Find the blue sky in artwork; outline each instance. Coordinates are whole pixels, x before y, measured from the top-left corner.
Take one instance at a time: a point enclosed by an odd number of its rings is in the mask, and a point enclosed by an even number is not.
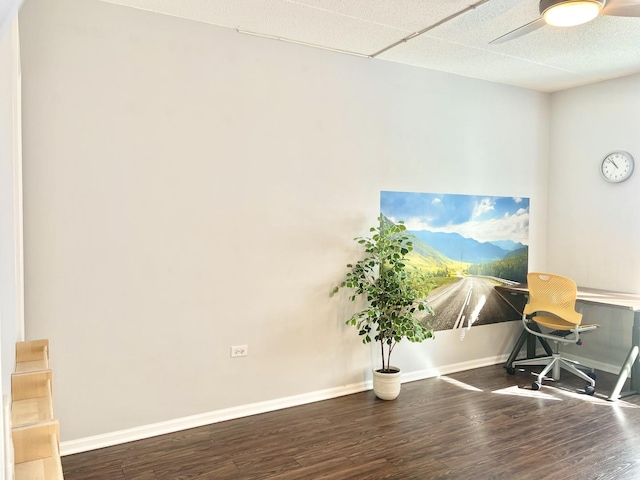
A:
[[[475,196],[471,195],[419,193],[409,192],[394,192],[382,191],[381,196],[381,213],[394,221],[403,220],[409,230],[426,230],[436,232],[458,233],[467,238],[472,238],[481,242],[505,240],[510,240],[528,245],[529,208],[529,199],[520,197]]]

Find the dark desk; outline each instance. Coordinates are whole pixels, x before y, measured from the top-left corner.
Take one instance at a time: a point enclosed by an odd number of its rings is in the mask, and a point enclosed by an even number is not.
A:
[[[634,320],[631,334],[632,346],[619,374],[616,385],[608,398],[610,400],[616,400],[621,397],[621,390],[627,377],[631,373],[630,391],[623,395],[636,394],[640,392],[640,362],[636,362],[640,347],[640,295],[627,293],[582,287],[578,287],[577,298],[578,303],[625,309],[634,312]],[[528,294],[528,288],[526,283],[507,286],[495,286],[496,290],[504,294]],[[512,355],[514,359],[523,344],[519,343],[518,349]],[[514,360],[510,357],[509,363]]]

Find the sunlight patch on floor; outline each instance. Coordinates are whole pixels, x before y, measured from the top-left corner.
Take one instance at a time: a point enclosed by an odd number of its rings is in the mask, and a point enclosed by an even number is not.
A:
[[[561,399],[554,396],[548,393],[541,391],[536,391],[529,389],[521,388],[517,386],[512,386],[510,387],[493,391],[492,393],[525,397],[538,399],[542,399],[555,400],[560,401]]]
[[[446,376],[440,376],[439,378],[444,381],[453,385],[457,386],[466,390],[481,392],[483,391],[483,390],[473,386],[465,383]]]
[[[595,396],[588,395],[582,391],[574,391],[563,389],[556,389],[557,393],[565,396],[571,398],[579,399],[590,403],[599,404],[610,404],[612,403],[603,398]]]
[[[619,400],[614,402],[610,401],[598,395],[592,396],[578,390],[574,391],[549,385],[543,385],[541,390],[536,391],[529,388],[522,388],[518,386],[513,386],[506,388],[493,391],[492,393],[525,397],[540,399],[545,399],[563,401],[562,397],[576,399],[586,402],[599,405],[615,406],[619,408],[640,408],[640,406]]]
[[[583,392],[579,391],[573,391],[562,389],[557,389],[558,393],[565,396],[578,399],[592,403],[611,406],[616,405],[619,407],[630,408],[640,408],[639,406],[625,402],[621,400],[615,401],[613,402],[606,399],[601,396],[597,396],[598,392],[593,396],[588,395]]]

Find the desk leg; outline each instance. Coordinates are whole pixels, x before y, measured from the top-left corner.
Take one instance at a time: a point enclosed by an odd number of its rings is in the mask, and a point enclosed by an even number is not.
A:
[[[634,311],[634,318],[632,334],[632,347],[636,349],[636,355],[640,346],[640,311]],[[630,389],[634,392],[640,392],[640,364],[634,360],[631,369],[631,374]]]
[[[620,371],[617,382],[608,400],[614,401],[621,397],[621,390],[631,371],[630,392],[624,394],[626,395],[640,393],[640,363],[636,361],[640,348],[640,312],[636,311],[634,314],[634,320],[632,332],[632,347]]]
[[[632,371],[632,383],[633,381],[633,370],[635,367],[636,362],[635,361],[638,355],[639,347],[637,346],[633,346],[619,374],[617,382],[613,390],[610,395],[607,399],[613,401],[617,400],[621,397],[620,393],[623,386],[628,376],[630,371]],[[638,392],[632,385],[631,389],[633,393]]]
[[[505,362],[504,368],[510,369],[512,365],[527,339],[529,334],[523,329],[506,363]]]
[[[504,366],[506,369],[512,368],[512,364],[520,352],[525,343],[527,344],[527,359],[531,359],[536,357],[536,339],[538,340],[545,350],[546,354],[550,357],[553,353],[553,351],[546,340],[546,339],[530,334],[525,330],[523,329],[509,357]],[[536,323],[532,323],[531,328],[539,332],[540,330]]]

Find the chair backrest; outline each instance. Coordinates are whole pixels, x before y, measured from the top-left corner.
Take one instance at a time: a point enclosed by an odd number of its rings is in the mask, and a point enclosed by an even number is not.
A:
[[[529,294],[529,302],[525,307],[524,314],[532,314],[536,312],[547,312],[557,316],[568,322],[578,325],[582,322],[582,314],[575,311],[575,306],[577,294],[577,287],[575,282],[571,279],[558,275],[547,273],[534,273],[527,274],[527,279]]]

